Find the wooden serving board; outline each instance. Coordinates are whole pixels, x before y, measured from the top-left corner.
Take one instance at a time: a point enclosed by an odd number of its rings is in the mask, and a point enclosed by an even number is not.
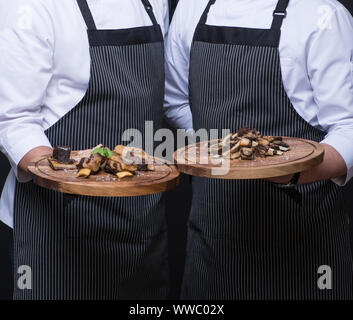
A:
[[[111,197],[120,197],[141,196],[164,192],[178,186],[179,182],[179,173],[174,165],[164,164],[161,160],[155,159],[156,171],[137,172],[135,176],[126,178],[119,180],[116,176],[103,172],[101,172],[96,175],[92,175],[88,178],[76,178],[77,170],[66,170],[56,171],[51,168],[48,162],[48,158],[52,155],[47,155],[30,164],[29,169],[33,176],[35,184],[45,188],[65,193],[88,196]],[[82,151],[72,151],[71,158],[77,160],[89,156],[91,150],[86,150]]]
[[[321,144],[307,140],[295,138],[284,137],[283,140],[290,145],[291,150],[285,153],[281,156],[277,156],[262,158],[257,158],[254,160],[235,160],[217,159],[211,158],[205,145],[205,142],[194,144],[178,150],[174,153],[174,157],[178,170],[184,173],[195,176],[222,179],[262,179],[283,176],[308,170],[316,166],[322,162],[324,157],[324,149]]]

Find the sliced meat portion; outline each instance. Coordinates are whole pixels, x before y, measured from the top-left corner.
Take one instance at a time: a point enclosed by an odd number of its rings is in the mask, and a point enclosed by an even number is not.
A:
[[[71,154],[71,150],[70,146],[56,146],[53,150],[52,158],[56,160],[57,162],[66,164],[68,163],[72,163],[72,160],[70,160]]]
[[[241,147],[245,147],[247,148],[251,147],[252,143],[252,140],[246,138],[242,138],[240,141],[240,145]]]
[[[242,128],[237,131],[237,135],[238,137],[242,137],[248,133],[249,133],[250,129],[248,127],[244,127]]]
[[[117,145],[114,150],[115,154],[110,158],[113,160],[118,162],[122,164],[122,169],[130,171],[154,171],[155,169],[153,162],[153,158],[148,155],[145,151],[139,148],[126,147],[121,145]]]
[[[241,151],[241,158],[245,160],[250,160],[254,159],[254,150],[251,148],[242,148]]]
[[[104,164],[103,169],[105,172],[110,173],[114,175],[123,170],[122,169],[120,163],[115,161],[109,160],[107,160]]]
[[[79,170],[84,169],[90,169],[93,174],[99,172],[101,168],[101,166],[104,162],[106,159],[101,155],[97,153],[93,154],[91,154],[89,158],[82,158],[77,167]]]
[[[290,150],[290,146],[283,141],[283,137],[277,136],[263,136],[260,132],[255,129],[249,129],[248,126],[240,129],[234,134],[230,134],[221,140],[209,142],[203,145],[208,148],[209,153],[212,158],[225,158],[236,159],[240,158],[243,160],[253,160],[258,157],[262,158],[272,156],[281,155]]]
[[[138,169],[137,165],[131,164],[127,164],[123,159],[123,157],[118,154],[115,153],[110,159],[110,161],[113,161],[119,164],[120,170],[121,171],[129,171],[134,172],[138,170]]]
[[[49,158],[48,161],[51,168],[56,171],[61,170],[74,170],[76,169],[76,165],[72,159],[72,162],[74,163],[61,163],[56,160],[57,159]]]

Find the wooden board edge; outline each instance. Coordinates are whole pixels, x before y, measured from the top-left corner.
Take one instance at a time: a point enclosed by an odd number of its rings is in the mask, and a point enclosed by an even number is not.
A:
[[[297,140],[304,141],[315,146],[315,150],[308,158],[305,162],[295,161],[288,163],[284,163],[276,165],[272,165],[266,166],[266,171],[261,168],[254,167],[245,173],[243,168],[234,171],[230,174],[216,175],[212,174],[212,170],[219,168],[210,166],[208,167],[196,164],[189,165],[184,162],[177,161],[180,159],[179,153],[184,152],[184,148],[179,149],[174,152],[174,160],[179,171],[185,174],[200,177],[217,179],[230,180],[250,180],[271,178],[307,171],[323,162],[325,149],[320,143],[313,141],[298,138]],[[271,174],[265,172],[272,170]],[[288,136],[283,138],[289,138]],[[296,139],[295,137],[290,139]]]
[[[107,186],[104,190],[104,194],[100,191],[93,188],[89,186],[86,187],[81,185],[66,183],[63,184],[59,182],[52,183],[51,181],[37,176],[34,179],[35,184],[41,187],[55,191],[63,193],[85,196],[102,197],[126,197],[145,196],[154,194],[161,193],[168,191],[178,186],[180,182],[180,172],[178,175],[168,180],[162,181],[152,185],[132,186],[130,187],[118,188],[111,186]]]
[[[180,173],[175,165],[168,165],[172,172],[166,177],[162,178],[152,185],[146,182],[139,185],[129,186],[124,186],[124,188],[116,188],[115,186],[109,185],[104,188],[104,195],[101,191],[97,191],[91,186],[85,186],[78,182],[67,182],[63,183],[58,179],[54,178],[50,179],[37,169],[36,164],[40,161],[47,159],[48,156],[41,156],[29,165],[28,169],[32,176],[34,183],[39,186],[48,189],[59,192],[84,196],[105,197],[126,197],[143,196],[166,192],[178,186],[180,182]]]

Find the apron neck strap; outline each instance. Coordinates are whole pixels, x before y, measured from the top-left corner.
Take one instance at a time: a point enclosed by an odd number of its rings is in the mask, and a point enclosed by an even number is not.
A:
[[[286,10],[289,4],[289,0],[279,0],[276,7],[275,11],[273,12],[273,16],[274,16],[272,24],[271,29],[276,30],[280,30],[282,25],[283,21],[287,14]],[[206,8],[201,17],[199,24],[206,24],[209,11],[211,7],[216,1],[217,0],[210,0],[207,5]]]
[[[88,5],[87,0],[76,0],[88,29],[89,30],[97,30],[97,28],[93,17]],[[150,0],[141,0],[145,8],[145,9],[149,16],[152,21],[153,25],[158,25],[158,23],[153,12],[153,10],[152,6],[149,1]]]
[[[144,6],[146,11],[150,18],[153,24],[154,25],[158,25],[158,23],[155,16],[153,12],[153,8],[149,1],[150,0],[141,0]]]
[[[287,15],[287,9],[289,2],[289,0],[279,0],[276,8],[274,12],[273,13],[273,20],[271,28],[273,30],[281,30],[281,27],[284,19]]]
[[[216,1],[217,0],[210,0],[204,12],[201,17],[199,24],[206,24],[209,11],[211,7]]]
[[[87,26],[88,30],[97,30],[93,17],[86,0],[77,0],[78,5],[81,11],[83,17]]]

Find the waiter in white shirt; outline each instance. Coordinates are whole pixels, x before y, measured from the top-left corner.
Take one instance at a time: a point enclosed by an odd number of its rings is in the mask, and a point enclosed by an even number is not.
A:
[[[90,148],[100,143],[110,147],[120,143],[125,129],[134,128],[144,132],[145,121],[153,121],[156,129],[161,126],[164,91],[164,51],[163,38],[168,22],[168,2],[161,0],[99,0],[17,1],[2,5],[1,11],[8,14],[8,25],[0,31],[0,124],[1,150],[9,159],[13,169],[8,178],[1,201],[1,219],[14,228],[15,299],[165,299],[168,293],[167,247],[164,208],[161,194],[134,198],[104,198],[71,196],[42,189],[29,182],[26,172],[29,162],[41,155],[50,153],[54,145],[68,145],[77,150]],[[32,269],[31,291],[17,285],[17,271],[23,265]],[[15,174],[22,183],[16,184]]]
[[[348,299],[353,297],[353,268],[349,237],[348,220],[343,211],[341,187],[352,177],[353,157],[353,31],[353,19],[345,8],[335,0],[202,0],[196,1],[180,0],[167,40],[167,91],[165,107],[165,115],[174,126],[186,129],[230,129],[232,133],[244,126],[257,129],[267,135],[299,137],[321,142],[326,150],[324,162],[311,171],[268,181],[226,181],[215,179],[193,178],[193,197],[189,225],[187,254],[182,295],[187,299]]]

